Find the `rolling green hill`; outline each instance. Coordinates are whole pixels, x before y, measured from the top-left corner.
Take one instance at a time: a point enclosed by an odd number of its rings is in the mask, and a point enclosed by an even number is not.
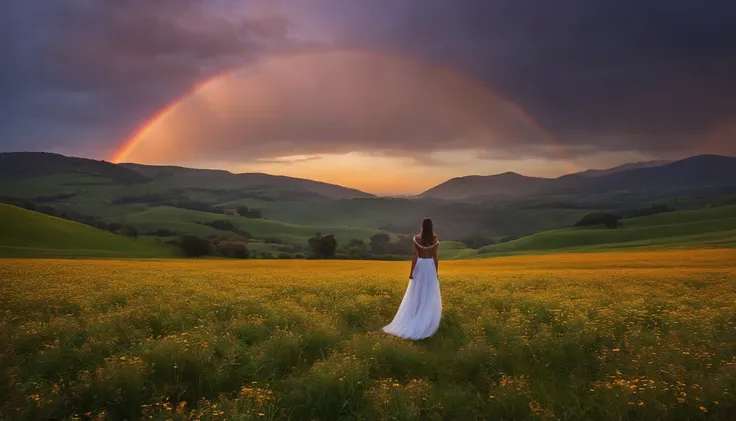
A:
[[[372,198],[368,199],[306,201],[272,201],[253,199],[243,199],[216,205],[223,208],[234,208],[242,205],[252,208],[262,209],[265,216],[269,218],[296,224],[315,225],[359,226],[385,229],[389,231],[407,234],[418,232],[420,221],[428,215],[434,220],[437,233],[443,239],[460,239],[482,235],[491,236],[520,235],[572,225],[588,212],[576,209],[528,209],[496,208],[494,204],[478,205],[459,203],[452,203],[427,199]]]
[[[197,188],[257,191],[269,197],[283,199],[300,195],[315,198],[362,198],[373,197],[373,195],[355,189],[327,183],[298,178],[257,173],[251,173],[235,174],[228,171],[218,170],[197,169],[171,166],[154,166],[129,163],[121,163],[120,167],[135,171],[146,177],[154,178],[163,186],[179,188]]]
[[[7,257],[171,257],[180,255],[177,248],[142,239],[136,239],[113,234],[93,227],[0,203],[0,256]]]
[[[0,179],[19,179],[65,173],[85,174],[109,178],[121,183],[136,183],[148,181],[147,177],[135,171],[109,162],[75,157],[68,157],[60,154],[40,152],[12,152],[8,153],[0,153]]]
[[[440,259],[447,260],[463,259],[472,257],[476,254],[476,250],[470,249],[464,244],[460,242],[448,241],[443,241],[440,245],[438,251]]]
[[[505,243],[481,248],[478,253],[479,257],[496,255],[551,252],[558,251],[590,251],[623,248],[648,247],[656,248],[679,247],[736,247],[736,205],[695,210],[664,213],[645,217],[622,220],[622,226],[614,230],[603,227],[579,227],[542,232]]]
[[[218,220],[228,220],[235,226],[252,234],[255,238],[260,239],[271,237],[279,238],[283,243],[303,246],[307,246],[307,240],[317,232],[334,234],[339,243],[346,243],[353,239],[367,240],[373,235],[381,231],[375,229],[358,227],[317,225],[299,225],[264,219],[253,219],[236,216],[222,215],[170,207],[156,207],[112,219],[109,220],[134,226],[142,233],[150,232],[159,229],[166,229],[179,233],[190,233],[204,236],[219,235],[227,235],[228,231],[217,230],[202,223]]]

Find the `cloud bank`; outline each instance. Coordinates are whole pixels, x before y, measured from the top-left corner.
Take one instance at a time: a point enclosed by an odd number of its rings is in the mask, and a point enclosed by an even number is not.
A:
[[[0,53],[0,150],[49,150],[107,158],[147,120],[167,104],[201,82],[227,70],[249,66],[277,52],[293,52],[315,48],[378,51],[431,63],[469,75],[520,107],[572,154],[624,151],[666,156],[705,152],[734,153],[732,136],[736,113],[736,4],[727,1],[695,2],[683,0],[622,1],[562,0],[557,2],[489,0],[377,0],[366,2],[334,0],[57,0],[25,0],[0,3],[0,35],[4,41]],[[312,109],[294,120],[309,129],[303,135],[306,147],[294,148],[308,154],[335,149],[338,136],[345,150],[361,145],[380,147],[405,139],[407,151],[417,146],[413,138],[426,137],[434,149],[438,142],[430,139],[439,133],[459,145],[476,146],[476,140],[462,140],[462,136],[477,137],[477,110],[488,108],[471,102],[467,118],[444,108],[437,123],[419,125],[439,112],[422,103],[419,113],[398,112],[407,123],[399,124],[381,116],[377,128],[366,128],[366,121],[351,123],[358,136],[344,124],[325,130]],[[536,154],[533,137],[492,123],[494,143],[507,149],[486,151],[494,156]],[[290,127],[246,132],[287,144],[295,142]],[[357,90],[370,103],[378,96],[358,85]],[[274,145],[254,150],[254,155],[272,155]],[[463,89],[447,102],[459,105]],[[458,130],[454,125],[469,121],[470,129]],[[498,140],[511,130],[515,141]],[[326,139],[314,140],[317,132],[325,132]],[[220,134],[235,136],[236,130],[227,129]],[[387,132],[394,127],[398,130],[392,138]],[[336,110],[338,116],[346,116],[347,110]],[[394,104],[414,104],[395,99]]]
[[[484,151],[515,149],[538,150],[540,155],[560,154],[559,145],[516,105],[499,96],[474,79],[450,69],[390,55],[364,52],[336,51],[282,55],[263,59],[245,69],[212,81],[171,109],[144,131],[125,159],[140,162],[192,162],[196,160],[209,160],[242,162],[293,155],[361,153],[408,156],[427,163],[431,153],[439,151],[473,150]]]

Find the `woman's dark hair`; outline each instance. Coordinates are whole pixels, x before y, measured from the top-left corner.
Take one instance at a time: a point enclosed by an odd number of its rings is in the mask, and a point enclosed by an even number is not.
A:
[[[430,218],[425,218],[422,222],[422,229],[420,237],[422,242],[424,246],[428,246],[432,244],[434,238],[433,223]]]

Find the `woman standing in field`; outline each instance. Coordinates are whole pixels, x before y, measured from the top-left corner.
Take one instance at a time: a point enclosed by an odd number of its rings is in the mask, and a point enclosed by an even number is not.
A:
[[[413,237],[414,251],[408,286],[398,310],[392,322],[383,328],[384,332],[407,339],[423,339],[431,336],[438,330],[442,309],[441,297],[438,276],[438,249],[439,241],[433,231],[433,222],[429,217],[422,220],[421,233]]]

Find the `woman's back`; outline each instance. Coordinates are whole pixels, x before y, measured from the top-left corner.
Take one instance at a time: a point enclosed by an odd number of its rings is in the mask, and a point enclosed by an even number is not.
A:
[[[419,258],[427,259],[435,257],[436,248],[438,244],[438,240],[436,236],[433,235],[430,243],[428,245],[426,241],[423,241],[420,235],[416,235],[414,238],[415,247],[417,250],[417,254]]]

